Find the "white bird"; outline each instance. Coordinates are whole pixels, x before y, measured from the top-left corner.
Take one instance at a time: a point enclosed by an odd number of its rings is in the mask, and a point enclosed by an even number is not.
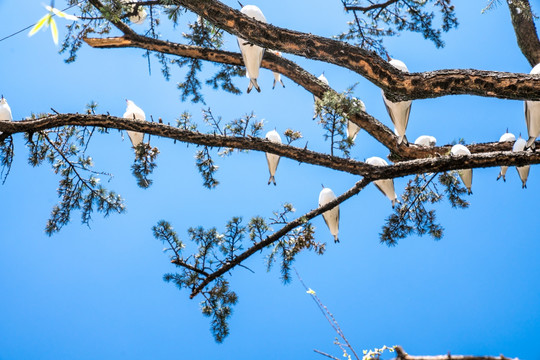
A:
[[[269,153],[265,153],[266,155],[267,162],[270,175],[269,182],[268,180],[268,185],[273,182],[276,186],[275,175],[279,162],[281,156]],[[283,144],[279,133],[275,130],[267,132],[265,137],[270,141],[276,143]]]
[[[147,120],[144,111],[140,108],[131,100],[126,100],[127,106],[126,111],[122,117],[131,120],[135,119],[138,120]],[[130,139],[134,148],[141,143],[142,143],[144,135],[143,133],[131,131],[128,130],[127,132]]]
[[[331,233],[334,237],[335,243],[339,242],[338,236],[339,226],[339,216],[340,218],[339,209],[339,204],[333,208],[324,212],[323,217]],[[337,198],[336,197],[332,190],[323,186],[323,190],[320,192],[319,199],[319,207],[321,207],[333,200]]]
[[[394,208],[396,202],[400,202],[399,201],[395,192],[393,179],[385,179],[379,180],[374,181],[375,186],[386,196],[390,199],[392,203],[392,207]],[[383,159],[379,157],[369,157],[365,162],[370,165],[379,166],[388,166],[388,163]]]
[[[458,173],[461,179],[468,191],[468,195],[472,194],[471,185],[472,187],[472,169],[466,169],[462,170],[458,170]],[[451,155],[453,156],[472,155],[468,148],[460,144],[455,144],[451,149]]]
[[[0,99],[0,121],[13,121],[11,109],[7,102],[7,101],[2,95]]]
[[[393,102],[387,99],[383,90],[382,92],[383,99],[388,113],[393,123],[395,128],[395,132],[398,137],[398,145],[402,143],[409,144],[405,134],[409,119],[412,101]],[[401,60],[391,59],[389,63],[398,69],[404,72],[409,72],[406,66]]]
[[[540,101],[524,101],[525,114],[525,118],[528,131],[529,138],[526,144],[526,148],[535,149],[535,142],[536,138],[540,135]],[[540,74],[540,64],[538,64],[531,70],[530,74]]]
[[[259,46],[253,44],[237,36],[237,41],[241,52],[246,69],[246,75],[250,80],[247,91],[249,94],[253,87],[259,92],[261,91],[257,81],[259,75],[259,71],[265,49]],[[268,23],[262,12],[256,5],[247,5],[241,8],[241,13],[246,15],[264,23]]]
[[[526,188],[526,184],[529,173],[530,167],[529,165],[525,165],[527,166],[516,167],[517,170],[519,175],[522,182],[522,188]],[[524,151],[527,143],[523,138],[522,140],[521,135],[516,141],[513,146],[513,152]]]
[[[133,23],[139,25],[143,24],[145,20],[147,17],[147,13],[143,6],[137,6],[137,12],[129,17],[129,20]],[[135,10],[136,5],[132,4],[128,7],[128,12],[133,13],[136,9]],[[133,2],[133,0],[120,0],[124,3],[128,3]]]
[[[417,145],[425,147],[432,147],[436,146],[436,138],[432,136],[426,135],[422,135],[415,140],[414,144]]]
[[[514,134],[507,132],[501,136],[499,142],[514,142],[516,139],[514,135]],[[499,180],[502,176],[503,181],[506,182],[506,178],[505,177],[508,167],[509,166],[501,166],[501,169],[496,180]]]
[[[348,119],[347,125],[347,129],[346,134],[348,139],[351,139],[351,141],[355,141],[356,137],[360,130],[360,127],[354,123],[349,120]],[[361,100],[357,99],[353,99],[358,102],[360,102],[359,103],[361,110],[365,112],[366,110],[365,104]]]
[[[314,114],[313,119],[315,119],[318,115],[319,117],[319,113],[317,113],[316,106],[316,102],[321,100],[320,98],[314,95],[314,97],[313,95],[315,105],[314,108]],[[329,86],[329,82],[325,76],[324,77],[324,73],[317,78],[324,83]]]
[[[281,74],[277,72],[273,72],[274,80],[272,89],[274,89],[276,84],[277,83],[279,82],[283,87],[284,89],[285,87],[285,86],[281,78]],[[282,56],[281,52],[272,50],[271,52],[277,56],[281,57]]]

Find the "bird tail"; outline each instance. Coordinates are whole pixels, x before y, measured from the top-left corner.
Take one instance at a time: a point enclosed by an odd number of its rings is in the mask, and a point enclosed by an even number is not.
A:
[[[522,189],[526,189],[527,188],[525,180],[522,184]]]
[[[534,150],[535,148],[535,142],[536,138],[531,136],[532,137],[529,137],[528,141],[527,141],[525,149],[529,149],[529,148]]]
[[[268,184],[269,186],[272,182],[273,183],[275,187],[276,185],[276,183],[275,178],[272,174],[269,179]]]
[[[339,243],[340,242],[338,238],[338,235],[334,235],[334,241],[335,243]]]
[[[285,86],[282,80],[280,79],[279,81],[283,87],[284,89],[285,87]]]
[[[274,89],[276,84],[276,79],[274,79],[272,89]]]
[[[469,189],[468,187],[467,192],[468,190],[468,195],[472,195],[473,193],[470,187]]]
[[[253,78],[251,78],[250,81],[247,91],[249,94],[254,86],[258,93],[262,92],[257,82],[257,79]]]
[[[502,176],[504,182],[506,182],[505,176],[501,173],[503,172],[499,172],[497,179],[496,178],[497,182]]]
[[[406,135],[402,135],[404,136],[399,136],[398,139],[398,145],[401,145],[402,143],[407,146],[409,146],[409,143],[407,138]]]

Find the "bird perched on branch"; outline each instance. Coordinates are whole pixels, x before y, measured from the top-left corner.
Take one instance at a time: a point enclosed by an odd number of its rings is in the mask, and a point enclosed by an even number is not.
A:
[[[522,188],[526,188],[526,184],[528,177],[530,169],[530,168],[529,164],[525,166],[517,166],[516,168],[522,182]],[[522,140],[521,135],[516,141],[513,146],[512,152],[524,151],[527,143],[523,138]]]
[[[318,101],[322,100],[318,97],[314,95],[313,97],[314,99],[315,106],[314,110],[314,114],[313,119],[318,118],[316,117],[320,115],[317,111],[316,106],[317,101]],[[324,83],[329,86],[329,82],[325,76],[323,72],[318,78],[318,79]]]
[[[535,141],[538,136],[540,136],[540,101],[524,101],[525,114],[525,118],[528,131],[529,138],[526,144],[526,149],[535,149]],[[530,74],[540,74],[540,64],[538,64],[531,70]]]
[[[462,170],[458,170],[458,173],[463,183],[467,189],[469,195],[472,194],[471,185],[472,187],[472,169],[466,169]],[[466,146],[459,144],[455,144],[451,149],[451,156],[461,156],[466,155],[470,156],[471,154],[470,150]]]
[[[393,179],[385,179],[379,180],[374,181],[375,186],[386,196],[391,200],[392,204],[392,208],[394,208],[396,202],[400,202],[399,201],[395,192]],[[371,157],[364,161],[368,164],[376,166],[386,166],[389,164],[385,160],[379,157]]]
[[[13,121],[11,109],[6,99],[2,95],[0,99],[0,121]]]
[[[274,89],[276,84],[277,83],[279,82],[283,87],[284,89],[285,87],[285,86],[282,80],[281,75],[281,74],[277,72],[273,72],[274,80],[272,89]],[[271,52],[275,55],[280,57],[282,56],[281,52],[272,50],[268,50]]]
[[[408,145],[408,141],[405,134],[409,119],[412,101],[408,100],[408,101],[393,102],[387,99],[383,90],[382,93],[383,99],[388,113],[393,123],[395,128],[395,132],[398,137],[398,145],[403,143]],[[392,59],[388,62],[399,70],[404,72],[408,72],[406,65],[401,61],[396,59]]]
[[[257,81],[259,75],[259,71],[265,49],[259,46],[253,44],[243,38],[237,37],[237,41],[241,52],[246,70],[246,75],[250,80],[247,91],[249,94],[254,86],[259,93],[261,91]],[[256,5],[247,5],[242,7],[241,12],[246,15],[264,23],[268,23],[262,12]]]
[[[144,111],[140,108],[132,101],[126,99],[126,105],[127,103],[126,111],[122,117],[131,120],[147,120]],[[131,131],[128,130],[127,132],[131,142],[135,149],[143,140],[144,134],[139,132]]]
[[[500,137],[499,142],[514,142],[516,139],[514,135],[514,134],[508,132],[508,129],[507,132]],[[503,181],[506,182],[506,178],[505,177],[508,167],[509,166],[501,166],[501,169],[496,180],[499,180],[502,176]]]
[[[347,127],[346,134],[347,138],[351,140],[351,141],[355,141],[356,137],[360,130],[360,127],[351,121],[349,119],[347,122]],[[365,105],[362,100],[357,99],[353,100],[357,101],[362,111],[366,112],[366,108]]]
[[[275,173],[277,169],[278,163],[279,165],[280,156],[266,152],[266,156],[270,177],[268,183],[269,186],[272,181],[275,186],[276,184],[275,177]],[[272,130],[265,135],[266,139],[272,142],[282,144],[281,138],[279,134],[276,130]]]
[[[417,145],[425,147],[432,147],[436,146],[436,138],[432,136],[426,135],[422,135],[415,140],[414,144]]]
[[[323,217],[331,233],[334,237],[335,243],[339,242],[338,236],[339,228],[339,219],[340,215],[339,210],[339,204],[333,208],[324,212]],[[329,188],[325,188],[323,184],[323,188],[320,193],[319,198],[319,208],[325,205],[336,198],[335,193]]]

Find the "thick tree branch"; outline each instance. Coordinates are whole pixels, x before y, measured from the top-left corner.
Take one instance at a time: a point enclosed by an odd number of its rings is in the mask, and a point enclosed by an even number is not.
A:
[[[531,66],[533,67],[539,63],[540,63],[540,42],[535,25],[534,20],[529,1],[527,0],[507,0],[507,2],[510,12],[512,22],[516,36],[518,45]]]
[[[266,238],[266,239],[256,244],[234,258],[234,260],[221,266],[220,268],[212,273],[199,284],[192,292],[189,298],[192,298],[199,293],[211,282],[240,264],[252,255],[279,240],[289,232],[326,211],[331,209],[353,196],[357,194],[371,182],[367,177],[358,182],[350,189],[332,201],[297,218],[286,225],[282,228]],[[171,262],[175,263],[174,258]]]
[[[451,354],[435,356],[416,356],[410,355],[405,352],[401,346],[396,346],[395,350],[397,354],[396,360],[517,360],[517,358],[515,359],[508,358],[502,355],[498,356],[484,356],[462,355],[451,355]]]
[[[136,32],[135,32],[127,25],[120,20],[112,19],[108,19],[109,21],[127,36],[127,37],[136,35]],[[106,7],[98,0],[89,0],[87,1],[91,4],[102,13],[104,12],[102,10]]]
[[[350,173],[355,175],[368,176],[374,180],[399,177],[426,172],[438,172],[465,168],[490,167],[502,165],[515,166],[540,163],[540,152],[520,152],[502,151],[511,149],[512,143],[497,143],[473,145],[468,146],[474,155],[463,157],[442,156],[449,154],[450,145],[434,149],[441,152],[433,157],[415,160],[403,161],[391,166],[381,167],[369,165],[363,162],[342,158],[282,144],[274,143],[261,138],[249,137],[241,137],[207,134],[180,129],[169,125],[138,120],[120,118],[108,115],[64,114],[59,114],[37,119],[8,122],[0,122],[0,131],[4,137],[18,133],[30,133],[69,125],[76,126],[95,126],[140,132],[188,143],[213,147],[224,147],[268,152],[295,160],[300,162],[312,164]]]
[[[521,99],[540,100],[540,76],[477,70],[443,70],[420,73],[402,73],[375,54],[355,46],[342,42],[314,35],[294,31],[259,22],[248,17],[216,0],[174,0],[176,4],[183,6],[207,19],[230,33],[243,37],[258,45],[273,49],[335,64],[352,70],[363,76],[385,91],[391,100],[398,100],[432,98],[448,95],[464,94],[511,99]]]

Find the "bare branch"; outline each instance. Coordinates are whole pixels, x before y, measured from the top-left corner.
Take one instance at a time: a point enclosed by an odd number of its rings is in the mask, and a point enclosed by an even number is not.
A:
[[[385,8],[394,3],[398,2],[400,0],[387,0],[386,2],[382,3],[371,4],[371,5],[363,7],[361,6],[349,6],[345,5],[345,10],[348,11],[360,11],[365,12],[376,9],[380,9]]]
[[[498,356],[484,356],[462,355],[451,355],[451,354],[435,356],[416,356],[410,355],[405,352],[401,346],[396,346],[395,348],[396,354],[397,352],[396,360],[517,360],[517,358],[515,359],[508,358],[502,355]]]

